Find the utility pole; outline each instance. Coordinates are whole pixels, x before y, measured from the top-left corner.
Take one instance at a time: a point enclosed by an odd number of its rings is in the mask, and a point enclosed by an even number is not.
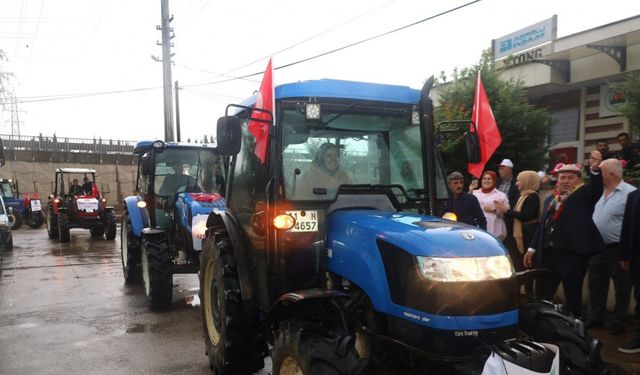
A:
[[[175,97],[176,119],[176,138],[177,142],[181,142],[180,121],[179,99],[179,87],[177,79],[175,82]]]
[[[162,61],[163,65],[164,112],[165,134],[165,141],[174,141],[173,113],[172,100],[172,92],[171,61],[172,54],[171,49],[172,45],[171,40],[176,35],[172,34],[173,29],[169,26],[174,17],[169,17],[169,7],[168,0],[161,0],[161,25],[156,26],[156,30],[161,30],[162,38],[162,43],[155,43],[162,46],[162,59],[152,56],[155,61]]]

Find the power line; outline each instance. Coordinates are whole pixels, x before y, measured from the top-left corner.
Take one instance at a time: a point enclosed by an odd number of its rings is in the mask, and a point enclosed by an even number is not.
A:
[[[286,64],[274,68],[274,70],[279,70],[322,57],[380,38],[434,19],[464,8],[482,0],[474,0],[469,2],[414,22],[355,42],[309,57],[305,58]],[[38,97],[23,98],[18,101],[24,103],[39,102],[55,100],[73,99],[78,98],[94,96],[116,94],[145,91],[164,88],[161,86],[156,87],[151,87],[98,92],[78,94],[57,95],[51,95]],[[247,78],[260,75],[264,73],[263,71],[257,72],[240,76],[235,76],[222,80],[192,84],[182,85],[181,88],[189,88],[223,83]]]
[[[305,62],[329,55],[376,39],[380,38],[411,27],[456,11],[481,1],[482,0],[474,0],[453,8],[444,11],[412,23],[385,32],[333,49],[322,53],[273,68],[275,70],[283,69]],[[236,79],[243,79],[263,74],[265,72],[262,71],[244,75],[234,78],[197,84],[185,85],[185,87],[189,86],[191,87],[216,84],[227,82]]]
[[[324,30],[307,38],[293,44],[289,46],[250,62],[221,74],[222,75],[226,75],[230,73],[234,72],[251,65],[264,60],[270,57],[281,53],[291,49],[316,38],[332,31],[356,20],[376,11],[398,0],[391,0],[381,5],[366,12],[351,18],[342,23],[339,24]]]

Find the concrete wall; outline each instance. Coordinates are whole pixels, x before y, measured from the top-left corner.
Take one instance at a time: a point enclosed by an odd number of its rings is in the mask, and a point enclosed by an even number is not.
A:
[[[48,195],[52,193],[55,180],[55,169],[61,167],[71,167],[92,168],[96,170],[96,181],[102,195],[107,198],[107,204],[115,207],[120,211],[123,198],[132,194],[135,187],[135,181],[137,170],[137,156],[120,154],[105,154],[85,152],[62,152],[11,150],[5,150],[5,166],[0,169],[0,178],[7,178],[18,182],[20,196],[35,191],[39,192],[44,205]]]

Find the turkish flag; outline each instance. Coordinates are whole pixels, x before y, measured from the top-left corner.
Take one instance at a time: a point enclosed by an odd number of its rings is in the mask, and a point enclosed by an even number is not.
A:
[[[479,140],[481,161],[478,163],[468,163],[468,172],[477,178],[480,178],[486,164],[502,141],[500,133],[494,117],[483,85],[481,79],[480,71],[478,71],[475,93],[474,103],[472,115],[472,120],[475,124],[470,126],[470,132],[477,131]]]
[[[268,111],[272,114],[262,111],[253,111],[248,128],[250,132],[256,139],[256,144],[254,152],[262,164],[266,163],[267,146],[268,142],[269,126],[272,120],[275,122],[274,105],[274,96],[273,76],[272,61],[270,57],[256,100],[255,108],[263,109]],[[257,121],[253,119],[263,120]]]

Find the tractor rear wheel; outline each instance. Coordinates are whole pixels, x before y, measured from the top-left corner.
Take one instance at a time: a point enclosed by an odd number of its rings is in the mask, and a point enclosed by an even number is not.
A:
[[[140,252],[140,242],[134,238],[130,221],[127,212],[125,211],[122,218],[121,235],[121,258],[123,270],[123,274],[126,284],[135,283],[139,282],[141,279]]]
[[[50,209],[47,215],[47,223],[46,221],[47,227],[48,236],[51,240],[52,239],[58,238],[59,233],[58,232],[58,221],[57,216]]]
[[[11,228],[12,230],[16,230],[20,228],[22,226],[23,220],[22,215],[19,213],[14,211],[14,215],[13,213],[14,218],[13,223]]]
[[[355,336],[342,336],[326,332],[321,325],[313,323],[297,321],[287,321],[281,322],[276,337],[272,355],[273,367],[273,374],[282,375],[322,375],[361,374],[365,373],[367,361],[359,358],[355,349]]]
[[[200,262],[200,298],[202,305],[201,309],[206,348],[211,367],[216,375],[251,374],[264,367],[263,359],[267,354],[267,345],[260,332],[257,319],[248,315],[243,306],[237,272],[230,241],[224,234],[217,233],[218,243],[212,238],[204,239]]]
[[[520,329],[536,341],[558,345],[560,352],[560,374],[588,374],[597,375],[610,373],[605,367],[600,355],[601,343],[596,339],[591,337],[586,330],[581,320],[575,319],[571,313],[561,306],[548,301],[536,300],[530,300],[520,310]]]
[[[66,243],[70,241],[70,225],[68,215],[66,212],[60,212],[58,215],[58,225],[59,239],[61,243]]]
[[[104,231],[104,227],[94,227],[89,229],[91,237],[99,237],[103,235],[105,230]]]
[[[113,211],[108,211],[110,212],[105,213],[104,224],[104,228],[105,236],[106,240],[114,240],[116,236],[117,226],[116,221],[116,217]]]
[[[141,253],[142,273],[146,294],[149,299],[151,310],[166,310],[170,308],[172,301],[173,282],[172,277],[172,265],[168,240],[164,232],[159,234],[142,235]]]
[[[42,212],[38,212],[36,213],[31,213],[31,214],[25,221],[28,226],[33,229],[37,229],[41,227],[44,222],[44,218]]]

